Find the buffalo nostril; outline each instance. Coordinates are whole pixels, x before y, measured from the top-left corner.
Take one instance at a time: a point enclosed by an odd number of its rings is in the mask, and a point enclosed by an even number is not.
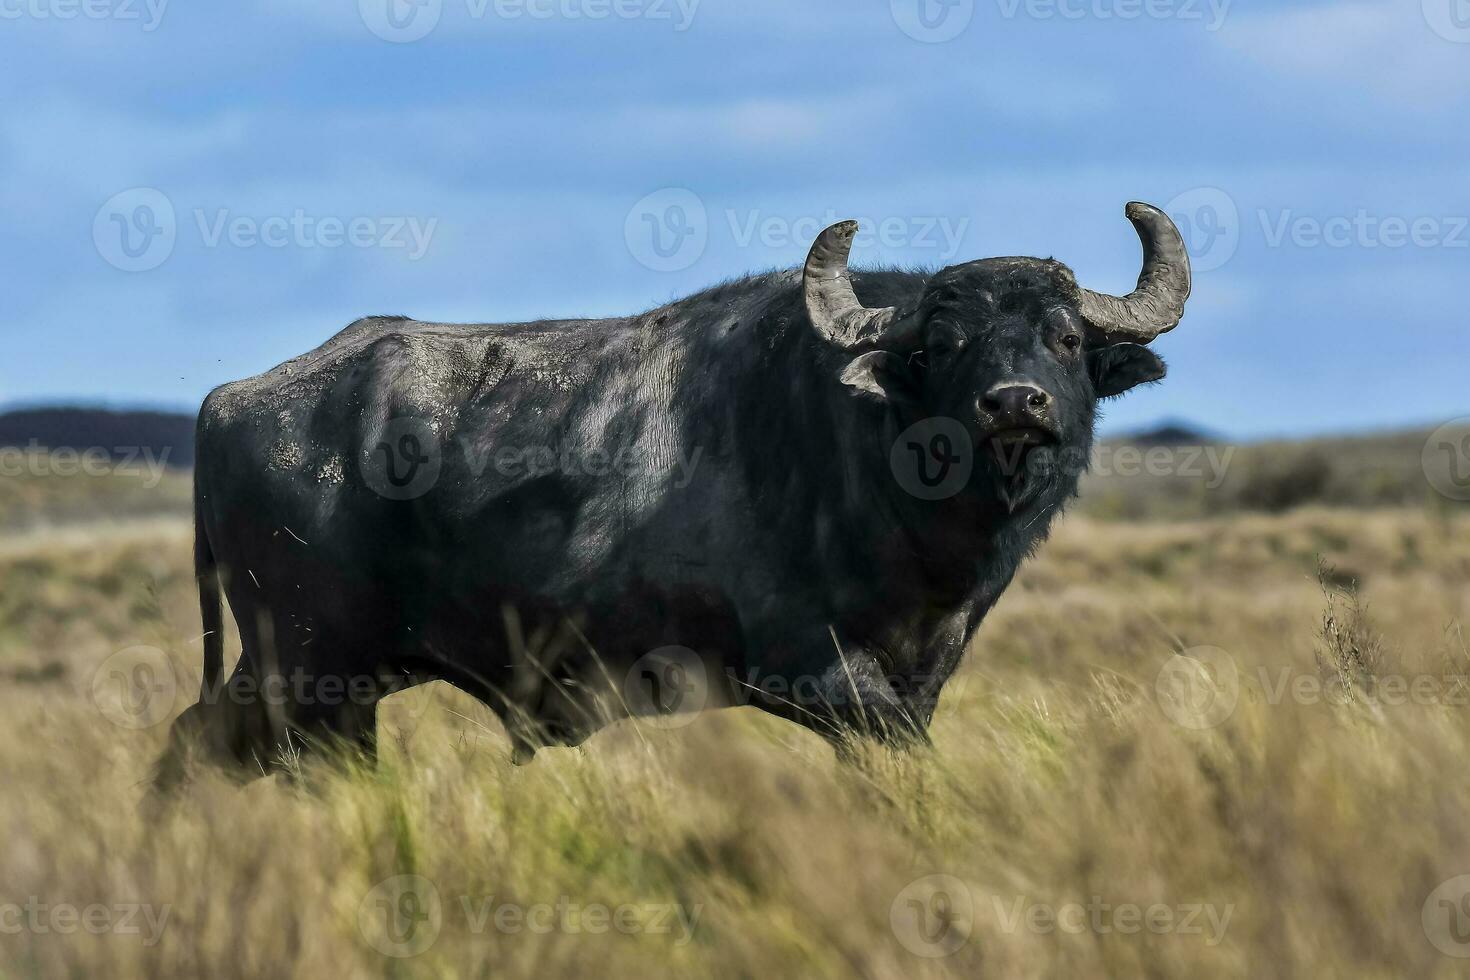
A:
[[[1034,409],[1039,409],[1043,408],[1048,404],[1049,398],[1046,393],[1039,391],[1034,391],[1028,396],[1027,401],[1028,406]]]

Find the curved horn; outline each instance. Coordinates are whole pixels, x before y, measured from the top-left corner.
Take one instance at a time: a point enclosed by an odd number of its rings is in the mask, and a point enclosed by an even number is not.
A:
[[[806,308],[813,326],[826,340],[848,350],[860,346],[887,347],[901,341],[912,318],[903,316],[896,307],[866,309],[858,300],[853,290],[847,263],[854,237],[860,228],[856,221],[846,220],[828,227],[816,238],[807,257],[803,273],[803,285]]]
[[[1143,246],[1143,265],[1135,291],[1122,298],[1081,288],[1080,311],[1084,319],[1098,331],[1106,343],[1130,342],[1147,343],[1176,326],[1183,314],[1185,303],[1191,292],[1191,274],[1187,250],[1181,234],[1166,213],[1148,204],[1131,201],[1124,212],[1136,228]]]

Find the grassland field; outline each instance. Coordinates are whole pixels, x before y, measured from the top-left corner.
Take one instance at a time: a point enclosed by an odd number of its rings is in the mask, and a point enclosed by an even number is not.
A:
[[[576,749],[552,749],[515,768],[501,726],[483,705],[437,682],[387,699],[380,714],[381,762],[376,768],[315,768],[238,787],[205,773],[173,808],[144,806],[149,768],[198,681],[200,646],[184,477],[175,474],[106,521],[88,499],[98,485],[12,485],[0,500],[50,518],[9,522],[0,556],[0,977],[872,976],[1459,976],[1470,962],[1470,724],[1470,652],[1460,629],[1470,611],[1470,513],[1448,507],[1305,505],[1280,512],[1178,513],[1157,521],[1088,502],[1065,520],[987,620],[936,712],[933,750],[870,750],[844,765],[818,737],[745,708],[705,714],[676,729],[624,720]],[[142,647],[165,659],[143,724],[107,674],[121,652]]]

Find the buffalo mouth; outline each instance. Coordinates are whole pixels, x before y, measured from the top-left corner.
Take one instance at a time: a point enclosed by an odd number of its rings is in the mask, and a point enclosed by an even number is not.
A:
[[[993,430],[983,438],[996,450],[1011,451],[1055,444],[1058,440],[1057,434],[1049,429],[1039,426],[1015,426]]]

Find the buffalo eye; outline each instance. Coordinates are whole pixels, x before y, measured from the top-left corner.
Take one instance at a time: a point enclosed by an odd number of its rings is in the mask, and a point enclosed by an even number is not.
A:
[[[924,352],[927,365],[934,368],[945,368],[963,346],[964,339],[957,329],[946,323],[932,331]]]
[[[1082,339],[1079,334],[1068,332],[1060,340],[1061,345],[1070,353],[1074,353],[1078,351],[1082,344]]]

